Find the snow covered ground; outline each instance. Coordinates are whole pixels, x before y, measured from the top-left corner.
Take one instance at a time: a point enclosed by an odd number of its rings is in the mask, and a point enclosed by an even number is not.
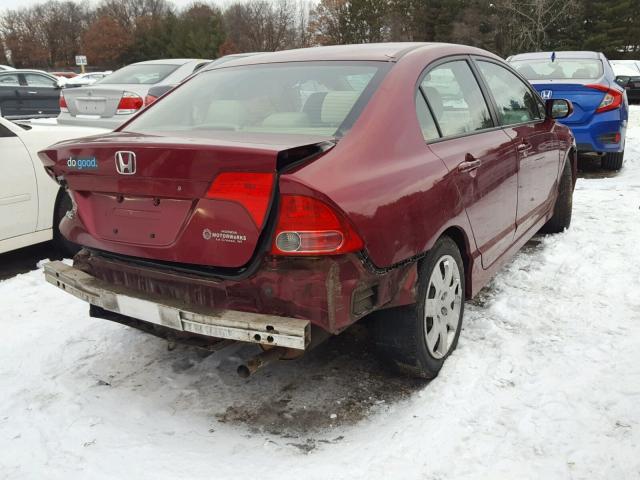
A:
[[[278,363],[245,382],[234,374],[238,359],[251,353],[246,347],[207,356],[192,348],[181,347],[169,352],[164,341],[109,322],[88,319],[86,305],[44,283],[40,269],[0,282],[2,345],[0,352],[0,478],[7,479],[202,479],[459,479],[640,479],[640,131],[640,106],[632,109],[624,170],[607,178],[590,174],[578,181],[574,199],[574,220],[569,232],[532,241],[480,296],[469,304],[459,347],[437,379],[428,384],[395,378],[380,367],[357,330],[320,348],[302,361]]]

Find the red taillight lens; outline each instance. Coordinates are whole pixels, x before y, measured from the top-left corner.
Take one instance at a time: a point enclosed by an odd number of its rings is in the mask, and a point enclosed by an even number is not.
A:
[[[247,210],[258,228],[262,226],[268,208],[273,186],[274,174],[270,173],[252,173],[226,172],[218,175],[213,182],[206,195],[206,198],[211,199],[232,201],[240,204]]]
[[[281,195],[279,216],[271,252],[276,255],[332,255],[358,251],[363,248],[363,241],[348,222],[328,205],[312,197],[293,195]]]
[[[158,97],[151,95],[146,95],[144,101],[144,105],[147,106],[153,103],[157,100]]]
[[[613,88],[610,88],[604,85],[596,84],[585,85],[585,87],[593,89],[598,90],[605,93],[605,95],[599,106],[596,110],[596,114],[597,113],[613,110],[621,106],[623,99],[623,92]]]
[[[60,92],[59,103],[59,107],[61,112],[68,113],[68,108],[65,97],[64,96],[62,92]]]
[[[134,93],[130,92],[124,92],[117,107],[116,114],[130,114],[134,113],[138,110],[143,107],[144,103],[142,98],[138,95]]]

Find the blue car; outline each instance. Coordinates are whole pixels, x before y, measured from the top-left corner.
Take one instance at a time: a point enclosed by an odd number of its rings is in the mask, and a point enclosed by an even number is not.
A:
[[[602,155],[602,167],[611,170],[618,170],[622,167],[629,107],[626,92],[615,81],[615,75],[609,62],[602,53],[592,52],[566,51],[564,52],[548,52],[526,53],[509,57],[507,61],[534,86],[543,99],[558,98],[569,99],[573,104],[574,110],[572,114],[561,121],[571,129],[576,140],[578,152],[594,152]]]

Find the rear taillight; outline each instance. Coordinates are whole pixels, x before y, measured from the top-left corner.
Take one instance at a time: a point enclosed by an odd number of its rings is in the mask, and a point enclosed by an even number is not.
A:
[[[63,92],[60,92],[59,103],[59,107],[61,112],[66,113],[68,113],[68,106],[66,102],[66,100],[63,94]]]
[[[620,107],[622,103],[623,99],[623,92],[613,88],[604,85],[596,84],[585,85],[585,87],[593,89],[598,90],[605,93],[605,95],[596,111],[598,113],[609,111]]]
[[[130,114],[134,113],[143,107],[144,103],[142,97],[134,93],[130,92],[124,92],[117,107],[116,114]]]
[[[225,200],[235,202],[241,204],[248,212],[259,229],[262,225],[268,209],[272,191],[274,176],[272,173],[252,173],[226,172],[218,175],[211,185],[206,195],[207,199]]]
[[[312,197],[293,195],[281,195],[279,215],[273,243],[271,253],[277,255],[332,255],[358,251],[363,248],[363,241],[346,219],[323,202]]]
[[[147,106],[153,103],[157,100],[158,97],[151,95],[147,94],[145,97],[144,101],[144,105]]]

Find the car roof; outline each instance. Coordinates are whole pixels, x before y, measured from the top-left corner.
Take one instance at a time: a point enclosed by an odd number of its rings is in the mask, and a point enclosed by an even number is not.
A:
[[[248,56],[224,63],[223,67],[255,64],[306,61],[383,61],[396,61],[410,51],[420,47],[431,46],[435,47],[447,45],[447,44],[416,42],[392,42],[390,43],[378,43],[346,45],[325,46],[269,52]],[[203,68],[203,71],[216,68],[216,64]]]
[[[41,70],[31,69],[16,69],[12,70],[0,70],[0,74],[8,74],[29,73],[36,73],[45,75],[51,77],[56,77],[52,74]]]
[[[175,59],[160,59],[144,61],[133,63],[133,65],[158,64],[177,65],[184,65],[191,62],[206,61],[208,60],[204,59],[192,59],[179,58]]]
[[[551,51],[547,52],[533,52],[514,55],[509,57],[509,61],[517,60],[536,59],[549,59],[555,52],[556,59],[601,59],[603,55],[599,52],[587,51],[556,51],[554,52]]]

